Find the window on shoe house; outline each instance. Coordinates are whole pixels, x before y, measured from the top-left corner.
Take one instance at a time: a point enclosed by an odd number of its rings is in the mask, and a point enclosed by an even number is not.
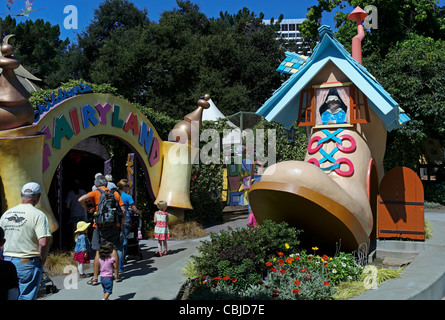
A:
[[[300,102],[301,110],[297,121],[299,126],[333,126],[335,127],[352,125],[358,123],[369,123],[369,112],[366,98],[361,91],[356,88],[350,81],[343,83],[326,83],[318,85],[313,85],[311,89],[302,90],[300,97]]]

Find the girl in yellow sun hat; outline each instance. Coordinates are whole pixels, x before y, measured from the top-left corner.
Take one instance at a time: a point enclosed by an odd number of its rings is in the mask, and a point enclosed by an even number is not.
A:
[[[88,228],[91,224],[83,221],[78,221],[75,233],[75,242],[76,242],[73,259],[78,262],[78,270],[81,278],[85,278],[86,276],[84,272],[84,264],[90,264],[90,259],[91,245],[87,235]]]

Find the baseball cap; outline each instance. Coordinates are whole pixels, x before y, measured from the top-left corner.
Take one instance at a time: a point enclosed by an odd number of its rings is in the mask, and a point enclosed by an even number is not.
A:
[[[41,193],[41,189],[39,184],[35,182],[28,182],[30,183],[26,183],[23,187],[21,193],[27,195],[32,195],[39,194]]]

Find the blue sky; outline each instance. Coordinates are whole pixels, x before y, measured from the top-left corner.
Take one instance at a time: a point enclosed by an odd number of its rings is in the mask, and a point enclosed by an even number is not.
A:
[[[93,18],[94,12],[104,0],[34,0],[33,5],[33,9],[40,9],[30,13],[29,18],[21,17],[16,18],[18,22],[28,19],[34,20],[39,18],[49,22],[53,25],[58,24],[61,30],[61,38],[65,40],[66,36],[72,40],[76,38],[76,33],[80,33],[89,23]],[[305,18],[307,12],[307,8],[318,3],[318,0],[283,0],[279,1],[263,0],[226,0],[222,1],[210,0],[192,0],[192,2],[198,5],[203,13],[208,17],[218,17],[221,11],[235,14],[244,7],[258,14],[263,11],[266,19],[273,17],[277,19],[281,13],[286,18]],[[148,16],[150,20],[157,21],[162,13],[177,7],[176,0],[133,0],[132,2],[140,9],[146,8],[148,11]],[[78,30],[64,28],[64,21],[68,16],[70,12],[64,13],[65,7],[71,5],[77,7],[78,25]],[[16,0],[11,7],[10,14],[18,14],[25,5],[25,0]],[[323,17],[322,23],[334,26],[333,13]],[[7,13],[6,0],[0,0],[0,13]]]
[[[53,25],[59,24],[62,39],[69,38],[74,41],[76,34],[81,32],[90,22],[93,18],[94,12],[104,0],[34,0],[33,9],[39,10],[31,12],[29,18],[23,17],[17,17],[18,22],[28,19],[36,20],[40,18],[50,22]],[[221,11],[235,14],[244,7],[258,14],[263,11],[266,19],[273,17],[277,19],[281,13],[286,18],[305,18],[307,12],[307,8],[318,3],[317,0],[227,0],[220,1],[214,0],[192,0],[192,2],[198,5],[203,13],[208,17],[218,17]],[[177,7],[176,0],[133,0],[132,2],[139,8],[148,10],[148,16],[150,20],[157,21],[162,13]],[[71,5],[77,7],[78,29],[68,29],[64,27],[64,22],[68,17],[70,12],[64,13],[65,7]],[[25,0],[15,0],[11,8],[10,14],[18,14],[25,5]],[[322,20],[322,24],[326,24],[334,27],[335,24],[333,19],[334,13],[324,13]],[[0,0],[0,13],[8,13],[6,6],[7,0]],[[440,0],[440,6],[445,5],[445,0]],[[352,8],[348,8],[341,11],[350,12]]]

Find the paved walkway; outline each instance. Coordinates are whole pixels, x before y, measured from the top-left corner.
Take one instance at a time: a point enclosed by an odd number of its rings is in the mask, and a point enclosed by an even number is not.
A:
[[[157,250],[157,240],[141,240],[140,245],[143,256],[141,260],[134,260],[128,259],[124,272],[122,273],[123,281],[119,283],[114,282],[113,292],[109,300],[172,300],[176,299],[178,293],[187,278],[182,272],[182,268],[186,265],[192,255],[198,254],[197,248],[201,245],[201,241],[210,239],[208,235],[207,237],[198,239],[178,240],[168,240],[169,255],[155,258],[154,254]],[[43,289],[38,300],[100,300],[103,296],[102,285],[93,286],[86,284],[90,278],[72,280],[74,277],[61,276],[51,278],[59,291],[53,294],[45,294]],[[216,224],[205,229],[208,232],[218,232],[229,227],[235,228],[240,227],[245,227],[248,222],[248,215],[239,215],[237,216],[230,216],[224,223]],[[90,269],[86,272],[92,272],[92,264],[90,264]]]
[[[383,241],[379,241],[377,245],[377,257],[381,257],[387,259],[410,262],[408,266],[403,270],[401,278],[393,279],[385,282],[376,289],[367,291],[352,300],[443,300],[445,293],[445,210],[441,210],[429,210],[425,211],[425,219],[429,221],[433,230],[433,234],[432,238],[424,242],[418,241],[395,241],[389,240]]]
[[[397,261],[405,261],[409,264],[402,274],[402,278],[387,281],[374,290],[369,290],[353,300],[405,300],[416,299],[441,300],[445,295],[445,241],[445,210],[435,210],[425,212],[425,218],[429,220],[433,229],[433,238],[425,242],[407,241],[379,241],[377,245],[377,257]],[[121,283],[114,283],[113,295],[109,296],[111,300],[174,300],[187,277],[180,271],[189,261],[191,255],[197,254],[197,248],[201,245],[201,241],[209,239],[209,237],[199,239],[185,240],[169,240],[169,247],[170,255],[155,258],[154,253],[157,249],[157,241],[151,240],[141,240],[140,244],[143,254],[143,260],[129,260],[123,275],[124,279]],[[75,283],[68,283],[71,289],[63,285],[69,279],[65,276],[52,278],[59,291],[55,294],[41,295],[38,299],[45,300],[101,300],[103,295],[102,286],[91,286],[87,284],[88,279],[80,279]],[[209,232],[217,232],[228,227],[236,228],[246,226],[248,221],[248,215],[235,216],[225,222],[205,229]]]

